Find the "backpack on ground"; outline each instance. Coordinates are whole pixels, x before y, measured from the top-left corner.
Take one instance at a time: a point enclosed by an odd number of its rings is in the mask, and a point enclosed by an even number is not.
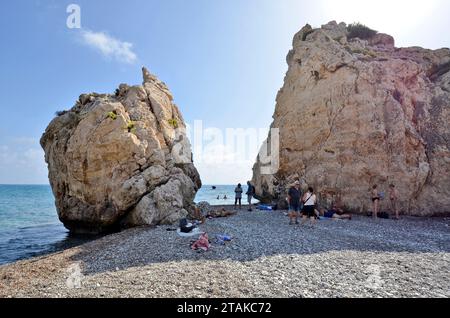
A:
[[[379,212],[377,216],[380,218],[385,219],[389,219],[390,217],[389,213],[385,212]]]

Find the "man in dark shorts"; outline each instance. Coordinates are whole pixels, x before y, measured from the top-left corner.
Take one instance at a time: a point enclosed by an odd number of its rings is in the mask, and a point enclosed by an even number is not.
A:
[[[299,224],[298,220],[300,209],[300,198],[301,200],[300,181],[296,181],[293,187],[290,188],[288,192],[289,214],[290,220],[289,225],[297,224]]]

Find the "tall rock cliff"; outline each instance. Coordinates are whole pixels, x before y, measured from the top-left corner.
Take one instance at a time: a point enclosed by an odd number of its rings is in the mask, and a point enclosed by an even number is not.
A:
[[[339,198],[347,208],[354,212],[366,212],[370,206],[369,188],[377,183],[381,191],[387,192],[389,183],[394,183],[399,191],[402,212],[411,215],[441,215],[450,213],[450,49],[429,50],[418,47],[396,48],[392,37],[385,34],[369,35],[364,38],[350,37],[346,24],[333,22],[316,29],[307,25],[294,36],[293,47],[287,57],[288,68],[283,87],[278,93],[272,128],[280,128],[279,170],[271,175],[261,175],[262,165],[258,158],[254,168],[253,180],[258,196],[265,201],[274,200],[284,205],[287,188],[296,180],[301,180],[303,187],[312,186],[318,191],[321,206],[326,207]]]
[[[192,162],[190,145],[185,133],[185,123],[166,85],[143,68],[144,85],[130,87],[125,84],[120,85],[115,95],[103,94],[88,94],[82,95],[71,110],[61,113],[50,123],[40,141],[48,164],[50,183],[54,193],[59,217],[66,227],[76,233],[95,233],[126,227],[164,223],[172,223],[191,212],[194,197],[201,184],[200,177]]]

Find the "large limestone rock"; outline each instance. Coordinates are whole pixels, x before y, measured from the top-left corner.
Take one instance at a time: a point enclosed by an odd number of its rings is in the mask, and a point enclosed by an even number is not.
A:
[[[255,165],[253,181],[258,195],[262,200],[285,202],[286,188],[296,180],[301,180],[303,187],[310,185],[318,190],[321,206],[329,206],[335,199],[341,199],[348,209],[355,212],[366,212],[371,204],[368,190],[374,184],[378,184],[381,191],[388,192],[389,183],[395,183],[401,195],[401,209],[403,213],[414,215],[442,215],[450,213],[450,49],[429,50],[418,47],[406,48],[394,48],[394,38],[382,33],[370,39],[347,39],[346,24],[331,22],[318,29],[306,26],[294,37],[293,48],[287,56],[288,68],[283,87],[278,93],[272,128],[279,128],[280,137],[279,168],[275,173],[262,175],[259,157]],[[387,202],[383,202],[383,208],[387,208]]]
[[[56,199],[56,204],[59,217],[66,227],[74,232],[100,232],[125,227],[166,223],[172,223],[192,212],[194,196],[201,185],[199,175],[192,162],[189,143],[185,133],[185,123],[166,85],[143,68],[144,81],[143,85],[130,87],[124,84],[117,89],[115,95],[86,94],[81,96],[74,107],[70,111],[64,112],[50,123],[41,139],[48,165],[50,182]]]

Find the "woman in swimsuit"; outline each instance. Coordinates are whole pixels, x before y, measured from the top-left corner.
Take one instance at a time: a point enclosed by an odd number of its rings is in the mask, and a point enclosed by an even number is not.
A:
[[[379,195],[377,189],[377,185],[373,185],[371,193],[372,197],[373,211],[373,215],[372,215],[374,219],[377,219],[377,215],[379,211],[380,196]]]
[[[391,184],[390,187],[389,193],[390,197],[391,207],[392,212],[395,213],[395,219],[398,220],[399,220],[398,200],[399,196],[398,192],[396,189],[394,184]]]

